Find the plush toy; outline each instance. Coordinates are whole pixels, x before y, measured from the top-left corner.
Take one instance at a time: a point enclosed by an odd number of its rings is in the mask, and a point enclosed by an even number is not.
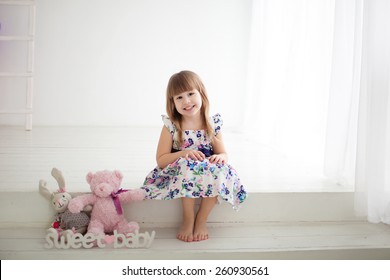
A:
[[[46,198],[50,201],[52,208],[56,211],[55,218],[52,224],[48,231],[50,232],[54,231],[58,233],[58,237],[71,233],[79,233],[84,234],[87,230],[90,219],[86,212],[80,212],[76,214],[70,212],[68,208],[69,203],[72,199],[71,195],[66,191],[65,182],[64,178],[60,170],[53,168],[51,172],[52,175],[56,180],[60,189],[56,192],[51,192],[47,187],[47,182],[43,180],[40,180],[39,185],[39,192]]]
[[[121,203],[127,203],[133,201],[143,200],[145,196],[144,191],[140,189],[130,190],[124,190],[120,188],[123,176],[121,172],[116,170],[112,171],[105,170],[94,173],[90,172],[86,175],[86,179],[90,186],[92,193],[79,196],[71,200],[69,206],[69,210],[73,213],[79,213],[85,205],[92,204],[91,220],[88,229],[88,234],[91,233],[95,235],[113,234],[114,230],[121,234],[132,233],[138,230],[139,226],[137,222],[128,222],[124,217]]]

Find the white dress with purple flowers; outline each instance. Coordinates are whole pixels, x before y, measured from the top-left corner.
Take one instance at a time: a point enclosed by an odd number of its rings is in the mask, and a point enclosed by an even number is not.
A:
[[[175,161],[164,168],[157,167],[148,174],[141,189],[145,190],[147,199],[167,200],[185,197],[193,198],[218,196],[218,199],[229,202],[236,210],[245,199],[247,194],[234,168],[228,164],[220,164],[210,163],[207,158],[213,154],[213,148],[210,142],[210,139],[204,130],[185,130],[183,133],[183,143],[180,147],[178,141],[173,141],[173,150],[200,150],[207,156],[203,161],[195,160],[187,160],[182,156]],[[177,129],[169,117],[162,115],[164,124],[170,132],[173,138],[176,139]],[[215,114],[211,119],[215,135],[219,133],[223,123],[219,114]]]

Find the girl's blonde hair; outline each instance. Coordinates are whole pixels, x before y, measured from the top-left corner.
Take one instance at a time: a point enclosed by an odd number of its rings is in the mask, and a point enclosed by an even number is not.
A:
[[[176,110],[174,103],[174,97],[179,94],[188,91],[194,90],[194,89],[198,90],[201,96],[202,100],[201,115],[205,126],[204,128],[212,141],[214,138],[213,128],[209,120],[209,102],[206,90],[204,85],[199,76],[195,73],[191,71],[182,71],[173,75],[172,75],[168,83],[166,97],[166,110],[169,117],[175,125],[177,129],[178,133],[178,139],[176,139],[181,146],[183,139],[182,135],[183,131],[181,126],[182,118],[181,114]]]

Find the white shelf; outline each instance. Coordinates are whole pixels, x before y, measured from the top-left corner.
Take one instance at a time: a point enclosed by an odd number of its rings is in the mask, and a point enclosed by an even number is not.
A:
[[[32,109],[24,109],[22,110],[16,110],[4,111],[0,111],[0,114],[32,114]]]
[[[34,56],[34,46],[35,24],[35,0],[19,0],[9,1],[0,0],[0,6],[3,5],[28,6],[29,10],[29,27],[28,34],[23,36],[17,35],[0,35],[0,41],[5,42],[5,41],[10,42],[18,41],[23,42],[27,42],[28,46],[27,68],[25,72],[0,72],[0,78],[15,78],[19,77],[27,79],[26,98],[25,108],[20,110],[16,109],[14,110],[0,110],[0,114],[25,114],[25,130],[32,130],[32,112],[33,98]]]
[[[32,41],[34,40],[33,36],[0,36],[0,41]],[[1,5],[1,1],[0,3]]]
[[[29,72],[22,73],[10,72],[0,72],[0,77],[33,77],[33,73]]]
[[[0,4],[3,5],[33,5],[35,4],[34,0],[17,0],[9,1],[11,0],[6,1],[0,0]]]

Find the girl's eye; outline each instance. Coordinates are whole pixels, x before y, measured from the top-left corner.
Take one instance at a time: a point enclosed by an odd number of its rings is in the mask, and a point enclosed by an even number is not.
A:
[[[182,99],[182,96],[178,96],[177,98],[176,96],[176,100],[178,100]]]
[[[190,92],[189,95],[190,96],[194,95],[195,93],[194,92]]]

